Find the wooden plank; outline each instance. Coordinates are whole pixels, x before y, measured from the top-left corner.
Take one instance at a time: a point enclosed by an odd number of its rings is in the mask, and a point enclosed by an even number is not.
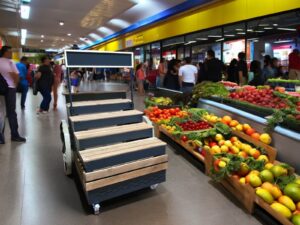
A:
[[[221,181],[221,183],[227,191],[229,191],[243,206],[247,211],[249,213],[253,213],[254,208],[255,190],[248,184],[241,184],[238,179],[232,177],[228,177]]]
[[[75,102],[73,103],[73,107],[92,106],[99,105],[106,105],[122,103],[129,103],[132,101],[128,99],[110,99],[108,100],[101,100],[87,101],[83,101]],[[69,107],[69,104],[68,105]]]
[[[232,134],[254,145],[258,147],[261,147],[265,149],[270,160],[270,162],[274,162],[276,159],[277,154],[277,150],[271,146],[264,143],[251,137],[248,135],[242,132],[234,130],[232,130]]]
[[[89,130],[85,131],[75,132],[74,134],[77,140],[90,139],[88,138],[102,137],[110,135],[118,134],[127,132],[144,130],[147,129],[152,129],[153,127],[145,123],[136,123],[138,124],[133,124],[118,126],[108,127],[97,129]]]
[[[161,143],[162,141],[154,137],[150,137],[152,138],[148,138],[140,140],[139,140],[123,143],[114,144],[112,145],[95,148],[87,149],[84,151],[79,152],[80,157],[86,157],[91,156],[97,154],[99,154],[99,152],[103,153],[108,151],[110,152],[117,151],[120,149],[125,149],[130,148],[136,146],[153,144],[157,143]]]
[[[100,188],[118,183],[132,179],[139,177],[144,176],[148,174],[155,173],[167,169],[167,163],[162,163],[164,164],[161,164],[145,168],[126,173],[103,179],[91,182],[85,184],[85,190],[87,191],[91,191]]]
[[[196,158],[200,161],[203,162],[205,162],[205,158],[198,152],[194,151],[194,149],[193,149],[187,144],[183,142],[182,141],[175,138],[174,137],[174,136],[170,134],[167,130],[160,126],[158,130],[167,136],[175,142],[180,145],[186,150],[189,152]]]
[[[168,161],[168,156],[166,155],[161,155],[163,156],[154,157],[146,159],[128,163],[121,165],[119,165],[112,167],[88,173],[84,173],[84,176],[85,182],[90,182],[99,179],[116,175],[135,170],[159,164],[164,163]]]
[[[105,119],[109,119],[117,117],[124,117],[138,115],[143,115],[143,113],[137,110],[127,110],[125,111],[109,112],[101,113],[97,113],[84,115],[74,116],[69,117],[69,119],[73,122],[80,122],[94,120]]]
[[[125,149],[120,149],[113,151],[108,151],[110,150],[103,152],[99,152],[99,154],[95,155],[82,157],[83,162],[86,163],[97,160],[114,157],[115,156],[129,153],[133,152],[144,151],[142,150],[158,147],[163,147],[167,145],[163,142],[156,144],[143,145],[137,146]]]
[[[265,210],[267,212],[283,225],[293,225],[293,223],[289,220],[283,216],[279,213],[272,209],[271,206],[258,196],[256,195],[255,199],[255,203]]]

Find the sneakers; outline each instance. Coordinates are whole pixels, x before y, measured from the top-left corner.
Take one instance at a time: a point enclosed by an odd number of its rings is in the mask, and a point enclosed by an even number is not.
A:
[[[12,136],[11,141],[16,142],[20,142],[25,143],[26,142],[26,138],[19,136],[17,137],[13,137]]]

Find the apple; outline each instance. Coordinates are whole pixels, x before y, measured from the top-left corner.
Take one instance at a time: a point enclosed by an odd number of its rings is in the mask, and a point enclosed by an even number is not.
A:
[[[237,141],[239,141],[239,139],[235,136],[234,136],[230,138],[230,141],[233,143]]]
[[[224,144],[228,147],[229,147],[233,146],[232,142],[230,140],[226,140]]]
[[[222,145],[221,147],[221,151],[222,153],[226,153],[230,150],[229,149],[226,145]]]

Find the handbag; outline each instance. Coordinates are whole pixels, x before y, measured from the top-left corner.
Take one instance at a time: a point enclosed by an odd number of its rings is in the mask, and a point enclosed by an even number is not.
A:
[[[8,93],[9,87],[6,81],[2,75],[1,73],[0,75],[0,95],[6,95]]]

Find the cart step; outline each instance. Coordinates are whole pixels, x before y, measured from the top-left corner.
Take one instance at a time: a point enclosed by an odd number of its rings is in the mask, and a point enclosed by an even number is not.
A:
[[[137,123],[135,124],[123,125],[119,126],[107,127],[103,128],[84,131],[75,132],[74,135],[76,142],[77,146],[77,150],[83,150],[89,148],[117,143],[125,142],[152,137],[153,135],[153,127],[145,123]]]
[[[84,101],[103,100],[110,99],[125,99],[126,97],[126,91],[115,91],[113,92],[86,92],[72,93],[72,100],[73,102]],[[70,100],[69,95],[69,93],[64,93],[65,98],[67,103],[71,103],[68,101]]]
[[[86,101],[74,102],[73,105],[70,115],[75,116],[73,115],[88,114],[95,113],[108,112],[124,110],[131,110],[132,108],[132,104],[131,100],[127,99],[110,99],[108,100],[104,100]],[[70,111],[70,103],[66,106],[68,107],[68,111]]]
[[[139,140],[126,143],[117,144],[104,147],[101,147],[93,149],[88,149],[84,151],[79,152],[79,156],[84,167],[86,172],[90,172],[101,169],[122,164],[131,162],[147,158],[152,157],[160,156],[166,154],[166,144],[158,139],[156,138],[149,138],[147,139]]]
[[[100,113],[90,114],[75,116],[69,118],[71,123],[74,130],[75,131],[79,131],[98,128],[117,125],[122,125],[126,124],[139,123],[143,121],[143,113],[137,110],[128,110],[126,111],[122,111],[110,112]]]

